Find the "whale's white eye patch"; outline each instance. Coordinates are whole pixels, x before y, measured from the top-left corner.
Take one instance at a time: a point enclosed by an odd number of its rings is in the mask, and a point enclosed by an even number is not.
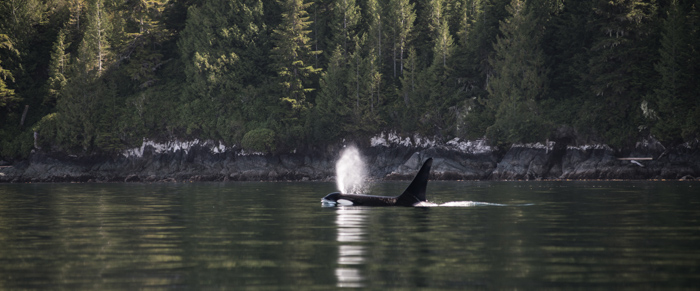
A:
[[[329,207],[336,206],[336,201],[329,200],[323,199],[320,201],[322,202],[322,206],[325,207]]]
[[[353,202],[349,200],[345,199],[339,199],[336,201],[338,205],[349,206],[349,205],[353,205]]]

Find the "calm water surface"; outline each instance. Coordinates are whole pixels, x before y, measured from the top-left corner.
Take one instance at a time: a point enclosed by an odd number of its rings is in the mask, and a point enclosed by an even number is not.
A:
[[[582,289],[700,289],[700,184],[695,182],[429,182],[427,199],[440,203],[457,200],[507,204],[464,207],[403,208],[321,207],[320,198],[336,189],[333,183],[70,184],[0,184],[0,289],[198,289],[329,289],[339,287],[365,287],[373,289]],[[374,184],[372,195],[394,195],[400,193],[408,182]]]

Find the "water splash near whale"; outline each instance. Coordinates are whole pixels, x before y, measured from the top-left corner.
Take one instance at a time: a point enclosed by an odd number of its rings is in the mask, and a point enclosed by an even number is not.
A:
[[[531,206],[536,205],[533,203],[510,204],[492,203],[488,202],[470,201],[451,201],[443,203],[436,203],[427,201],[423,201],[412,205],[415,207],[481,207],[485,206],[508,207],[520,207]]]
[[[367,174],[366,165],[358,149],[354,146],[349,146],[342,151],[339,159],[336,163],[336,184],[337,188],[341,193],[350,194],[354,194],[367,193],[368,187],[367,182]]]
[[[452,201],[444,203],[436,203],[425,201],[412,205],[415,207],[467,207],[490,206],[513,206],[513,205],[494,203],[485,202],[471,201]]]

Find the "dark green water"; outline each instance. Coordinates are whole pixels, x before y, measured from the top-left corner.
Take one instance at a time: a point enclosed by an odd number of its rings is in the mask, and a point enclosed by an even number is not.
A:
[[[372,289],[581,289],[700,289],[700,184],[691,182],[431,182],[428,186],[428,199],[439,203],[457,200],[508,204],[504,206],[410,208],[321,208],[320,198],[336,188],[330,183],[71,184],[0,184],[0,290],[31,289],[101,290],[118,289],[232,289],[327,289],[339,287],[366,287]],[[400,193],[408,182],[377,183],[370,194],[391,195]]]

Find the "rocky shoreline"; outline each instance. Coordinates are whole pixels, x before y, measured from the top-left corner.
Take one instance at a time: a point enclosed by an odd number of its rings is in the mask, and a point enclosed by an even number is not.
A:
[[[506,150],[493,149],[484,143],[451,141],[444,144],[418,140],[387,139],[386,137],[359,148],[367,164],[370,178],[380,180],[402,180],[411,179],[426,157],[434,157],[432,180],[519,180],[564,179],[668,179],[693,180],[700,175],[700,151],[695,147],[684,146],[666,150],[657,143],[640,142],[636,148],[625,153],[620,153],[605,145],[587,146],[567,146],[552,142],[548,144],[516,145]],[[29,158],[0,168],[0,182],[11,183],[34,182],[170,182],[193,181],[333,181],[335,174],[335,162],[343,145],[305,153],[293,153],[277,155],[247,154],[239,149],[228,148],[208,142],[194,142],[165,145],[145,142],[142,147],[114,156],[69,156],[62,154],[37,151],[32,153]],[[628,157],[643,157],[651,160],[629,160]]]

